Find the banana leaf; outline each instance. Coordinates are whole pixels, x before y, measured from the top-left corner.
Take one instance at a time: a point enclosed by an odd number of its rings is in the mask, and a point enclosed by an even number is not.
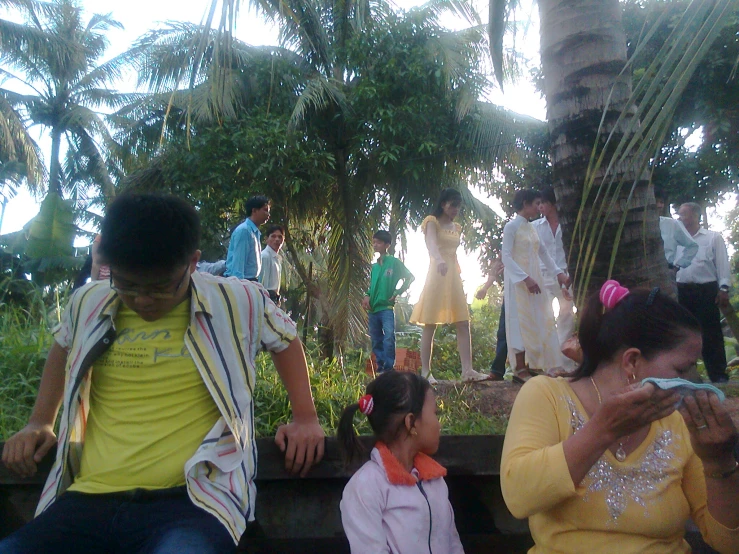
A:
[[[29,259],[52,258],[73,256],[73,245],[77,230],[74,220],[74,208],[71,201],[64,200],[57,193],[49,193],[43,201],[39,213],[31,222],[28,233],[28,240],[25,250],[25,254]]]

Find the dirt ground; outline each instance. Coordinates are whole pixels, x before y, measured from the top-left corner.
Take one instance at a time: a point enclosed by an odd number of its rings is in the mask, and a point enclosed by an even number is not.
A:
[[[509,381],[484,382],[464,385],[475,389],[477,394],[471,395],[469,402],[471,407],[475,407],[482,413],[497,416],[508,416],[510,412],[520,386]],[[732,382],[722,387],[727,396],[725,403],[735,424],[739,429],[739,382]],[[460,387],[459,382],[439,381],[436,390],[438,395],[444,397],[454,387]]]

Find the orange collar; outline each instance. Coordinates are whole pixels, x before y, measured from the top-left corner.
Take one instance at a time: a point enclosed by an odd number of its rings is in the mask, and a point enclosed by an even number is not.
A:
[[[379,453],[389,482],[394,485],[400,485],[415,486],[419,480],[424,481],[436,479],[446,476],[447,470],[427,455],[419,452],[414,458],[413,464],[418,474],[418,478],[414,475],[403,468],[400,463],[387,446],[383,443],[378,441],[375,446]]]

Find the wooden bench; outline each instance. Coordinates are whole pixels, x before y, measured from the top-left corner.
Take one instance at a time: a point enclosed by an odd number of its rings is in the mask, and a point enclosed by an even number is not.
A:
[[[239,551],[254,553],[349,553],[349,548],[342,530],[339,508],[342,490],[349,477],[342,467],[336,441],[327,438],[324,460],[302,479],[287,474],[284,469],[284,457],[271,439],[258,439],[257,522],[248,529],[241,542]],[[506,508],[500,492],[499,469],[503,436],[443,436],[436,459],[448,469],[447,481],[459,531],[468,554],[487,552],[524,553],[533,544],[526,523],[513,518]],[[28,479],[21,479],[0,465],[0,537],[4,537],[31,519],[55,452],[51,452],[42,462],[36,475]]]
[[[284,457],[271,439],[259,439],[256,522],[248,528],[237,551],[253,554],[349,554],[349,548],[342,529],[339,508],[342,490],[349,477],[342,467],[336,441],[327,438],[324,460],[303,479],[288,475],[284,469]],[[459,533],[467,554],[478,554],[497,552],[508,554],[525,553],[533,544],[526,521],[516,520],[509,512],[502,498],[499,478],[503,436],[443,436],[435,459],[447,468],[448,475],[446,479]],[[0,465],[0,538],[4,537],[31,519],[55,452],[51,452],[39,466],[39,472],[32,478],[22,480]],[[688,539],[696,554],[714,552],[705,546],[696,533],[688,533]],[[365,444],[370,445],[369,439],[364,438]]]

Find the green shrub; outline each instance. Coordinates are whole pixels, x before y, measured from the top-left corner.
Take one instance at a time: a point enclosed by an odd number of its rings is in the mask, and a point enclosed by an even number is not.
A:
[[[37,292],[29,296],[28,304],[24,306],[2,303],[0,309],[0,437],[7,437],[25,425],[33,407],[45,359],[53,340],[51,329],[58,323],[60,314],[60,304],[54,301],[50,308],[41,293]]]
[[[65,294],[36,291],[28,296],[28,301],[23,306],[0,302],[0,437],[5,439],[25,425],[33,407],[46,355],[53,339],[51,329],[59,322]],[[369,378],[364,370],[368,352],[361,350],[351,350],[344,355],[344,368],[335,360],[321,360],[314,342],[309,339],[307,354],[311,385],[320,422],[328,434],[333,434],[345,406],[356,401],[363,394]],[[439,416],[444,434],[487,434],[504,432],[506,420],[485,415],[471,407],[480,394],[474,387],[459,385],[439,399]],[[254,397],[256,432],[258,436],[272,436],[279,424],[289,421],[290,413],[287,395],[268,354],[260,354],[256,360],[258,379]],[[496,329],[499,312],[497,307],[481,304],[472,311],[473,348],[475,368],[485,371],[494,355]],[[443,326],[438,329],[433,361],[434,373],[438,379],[459,379],[460,369],[454,326]],[[398,346],[417,349],[421,331],[410,326],[405,333],[399,334]],[[358,432],[365,435],[371,432],[365,417],[357,417],[355,423]]]

